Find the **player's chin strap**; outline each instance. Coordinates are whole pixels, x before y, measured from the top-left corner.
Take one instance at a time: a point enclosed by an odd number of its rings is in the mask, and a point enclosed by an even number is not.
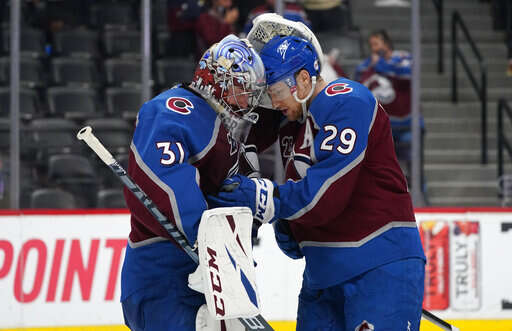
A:
[[[293,92],[293,96],[295,100],[301,104],[303,116],[303,121],[307,116],[307,106],[306,104],[313,94],[315,90],[317,81],[317,76],[313,76],[311,77],[312,85],[311,89],[306,97],[302,99],[299,98],[297,94],[297,90]]]

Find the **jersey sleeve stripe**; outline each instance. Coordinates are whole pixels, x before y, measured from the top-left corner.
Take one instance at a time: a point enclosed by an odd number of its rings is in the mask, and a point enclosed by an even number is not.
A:
[[[178,228],[183,235],[186,236],[183,226],[178,207],[174,191],[157,176],[153,172],[143,161],[140,156],[135,145],[132,142],[130,147],[135,159],[137,166],[158,186],[165,192],[166,192],[169,198],[175,223]]]
[[[299,245],[302,248],[307,246],[310,247],[325,247],[348,248],[354,248],[359,247],[365,244],[371,240],[377,237],[383,233],[393,228],[405,227],[412,228],[418,227],[414,221],[408,221],[404,222],[396,221],[388,223],[374,232],[370,234],[362,239],[358,241],[352,242],[328,242],[306,241],[300,242]]]
[[[128,244],[132,249],[152,244],[158,242],[165,241],[169,241],[169,239],[168,238],[157,236],[159,237],[155,237],[144,240],[138,242],[134,242],[130,240],[132,239],[128,239]]]
[[[364,159],[366,148],[356,158],[345,167],[326,180],[317,192],[311,202],[291,216],[284,218],[288,220],[293,220],[299,218],[314,208],[320,199],[330,186],[340,178],[346,174],[360,163]]]
[[[372,117],[371,123],[370,123],[368,131],[368,134],[370,134],[372,128],[375,121],[379,105],[379,104],[376,98],[374,98],[375,103],[373,112]]]
[[[332,176],[326,180],[316,193],[311,201],[303,208],[299,210],[291,216],[285,218],[285,219],[292,220],[299,218],[314,208],[318,202],[331,185],[354,168],[363,161],[366,151],[366,146],[365,149],[351,162]],[[368,127],[368,135],[372,129],[375,121],[379,103],[373,97],[374,103],[372,117],[371,121]],[[317,125],[313,115],[311,117],[315,126]],[[315,160],[316,156],[312,153],[311,159]]]
[[[210,150],[215,144],[220,128],[221,120],[217,117],[215,121],[214,128],[211,138],[209,142],[205,147],[205,148],[198,153],[190,157],[189,156],[188,162],[192,164],[198,161],[204,157]]]

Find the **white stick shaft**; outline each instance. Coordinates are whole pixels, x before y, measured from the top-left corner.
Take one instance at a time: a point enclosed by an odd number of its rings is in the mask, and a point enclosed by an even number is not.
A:
[[[86,126],[80,130],[77,134],[77,138],[84,141],[100,158],[105,164],[109,165],[114,164],[115,160],[111,154],[101,143],[95,136],[92,132],[92,128],[90,126]]]

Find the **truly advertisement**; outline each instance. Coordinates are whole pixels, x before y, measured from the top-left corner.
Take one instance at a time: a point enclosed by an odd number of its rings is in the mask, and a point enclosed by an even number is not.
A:
[[[451,284],[450,288],[451,308],[457,311],[477,311],[481,305],[481,279],[480,244],[481,240],[480,235],[480,223],[477,221],[453,221],[452,226],[450,245],[450,265],[452,270],[451,275]]]
[[[428,310],[444,310],[450,308],[457,311],[474,311],[479,309],[481,303],[480,236],[480,225],[478,221],[458,220],[451,222],[441,220],[437,221],[428,220],[419,222],[420,234],[427,259],[425,281],[424,308]]]
[[[442,317],[455,319],[462,318],[477,319],[512,318],[512,305],[506,305],[512,297],[512,265],[507,257],[512,250],[512,213],[503,213],[467,212],[465,213],[416,213],[418,225],[424,249],[427,258],[423,307],[427,310],[438,311]],[[511,224],[511,231],[504,231],[506,224]]]

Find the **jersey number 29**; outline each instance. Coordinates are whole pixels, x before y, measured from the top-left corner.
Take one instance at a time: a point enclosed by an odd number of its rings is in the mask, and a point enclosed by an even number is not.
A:
[[[353,149],[355,145],[356,139],[356,132],[351,128],[345,128],[340,131],[339,137],[339,141],[340,141],[337,145],[336,150],[341,154],[349,154]],[[326,151],[332,151],[334,147],[335,142],[332,141],[338,136],[338,128],[333,125],[325,125],[323,129],[326,132],[330,132],[327,136],[322,142],[320,149]]]

